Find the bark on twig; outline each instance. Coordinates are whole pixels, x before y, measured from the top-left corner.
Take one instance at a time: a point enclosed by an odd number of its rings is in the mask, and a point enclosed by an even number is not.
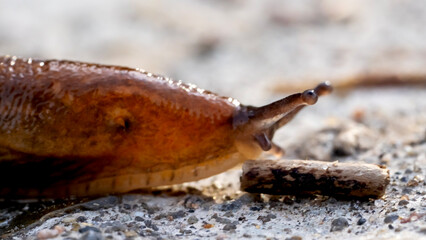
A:
[[[317,194],[333,196],[355,197],[362,198],[378,198],[384,195],[386,188],[390,181],[389,170],[385,167],[372,164],[360,163],[347,163],[329,162],[305,160],[247,160],[243,166],[243,173],[241,179],[241,189],[248,192],[259,193],[264,193],[278,195],[304,195]]]

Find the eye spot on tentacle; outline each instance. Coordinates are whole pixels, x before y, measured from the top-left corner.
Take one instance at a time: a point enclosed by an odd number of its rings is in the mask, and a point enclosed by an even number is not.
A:
[[[316,94],[314,90],[307,90],[302,93],[302,97],[303,101],[307,104],[312,105],[316,103],[318,99],[318,95]]]

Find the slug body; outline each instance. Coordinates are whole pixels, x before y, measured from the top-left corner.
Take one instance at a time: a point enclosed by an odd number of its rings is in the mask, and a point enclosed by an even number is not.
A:
[[[284,99],[260,108],[241,105],[237,100],[219,96],[191,85],[148,73],[143,70],[67,61],[42,61],[12,57],[0,57],[0,197],[43,197],[88,196],[127,192],[136,189],[193,181],[222,172],[247,159],[254,159],[263,151],[277,148],[271,141],[275,130],[286,123],[304,106],[316,102],[317,96],[330,92],[329,84],[321,84],[315,89],[292,95]]]

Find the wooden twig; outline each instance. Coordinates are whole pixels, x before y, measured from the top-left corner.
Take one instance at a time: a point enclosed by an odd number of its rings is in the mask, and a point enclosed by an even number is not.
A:
[[[386,188],[390,181],[389,170],[385,167],[372,164],[360,163],[348,163],[330,162],[306,160],[247,160],[243,166],[243,171],[241,179],[241,189],[248,192],[259,193],[264,193],[276,195],[304,195],[317,194],[333,196],[355,197],[362,198],[378,198],[384,195]]]

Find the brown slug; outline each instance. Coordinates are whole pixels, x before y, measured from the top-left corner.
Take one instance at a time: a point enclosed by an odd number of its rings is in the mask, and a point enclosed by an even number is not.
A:
[[[5,56],[0,58],[0,198],[62,197],[69,196],[82,197],[126,192],[137,189],[174,184],[201,179],[224,171],[248,159],[255,159],[261,152],[279,148],[271,142],[274,132],[293,118],[304,106],[314,104],[318,97],[331,91],[330,83],[322,83],[314,89],[291,95],[283,99],[262,107],[243,106],[234,98],[222,97],[194,86],[149,73],[143,70],[78,62],[50,60],[44,61]]]

